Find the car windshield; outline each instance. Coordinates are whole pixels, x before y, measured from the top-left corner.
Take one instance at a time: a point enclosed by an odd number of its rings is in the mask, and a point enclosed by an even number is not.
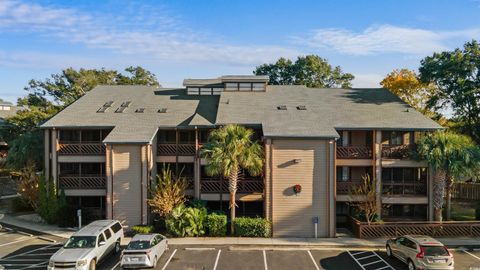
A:
[[[146,249],[150,248],[150,242],[148,241],[140,241],[136,240],[138,241],[132,241],[128,244],[127,249],[128,250],[139,250]]]
[[[96,241],[96,237],[94,236],[73,236],[65,243],[64,248],[94,248],[95,246]]]
[[[449,254],[448,250],[443,246],[422,246],[425,256],[448,256]]]

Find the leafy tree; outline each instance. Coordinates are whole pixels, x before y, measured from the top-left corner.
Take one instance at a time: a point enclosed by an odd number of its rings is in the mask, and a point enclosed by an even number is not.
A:
[[[36,168],[33,163],[29,163],[25,167],[21,169],[18,175],[19,181],[19,192],[23,201],[27,202],[34,210],[38,209],[38,205],[39,197],[38,199],[39,187],[39,177],[36,172]]]
[[[299,56],[295,62],[293,62],[289,59],[281,58],[274,64],[264,64],[257,66],[253,73],[256,75],[268,75],[270,78],[270,84],[275,85],[289,85],[296,84],[303,85],[314,88],[339,88],[337,87],[348,88],[352,87],[351,82],[354,78],[353,74],[343,72],[339,66],[333,67],[327,62],[327,60],[317,55],[309,55],[305,56]]]
[[[18,170],[32,163],[37,169],[40,169],[43,163],[44,153],[44,147],[42,133],[39,129],[38,131],[29,132],[19,136],[18,138],[12,140],[9,145],[9,149],[8,154],[6,158],[6,166],[14,170]]]
[[[253,130],[239,125],[230,124],[212,131],[209,136],[208,141],[202,148],[202,156],[208,158],[209,162],[206,167],[207,174],[212,176],[221,175],[227,178],[229,182],[230,204],[231,232],[234,233],[233,221],[235,218],[235,209],[236,205],[235,200],[240,173],[242,168],[247,170],[253,176],[261,174],[264,162],[264,153],[261,145],[257,142],[252,140]]]
[[[465,127],[464,131],[474,139],[478,143],[480,143],[480,47],[478,41],[474,40],[464,44],[463,49],[458,48],[452,51],[446,51],[439,53],[435,53],[431,56],[424,58],[419,69],[421,80],[425,82],[433,82],[438,89],[428,102],[428,107],[437,111],[443,108],[451,108],[454,114],[461,122],[465,123]]]
[[[365,218],[366,222],[370,225],[377,217],[378,210],[377,203],[378,202],[377,198],[376,181],[371,178],[369,174],[364,174],[366,175],[362,176],[363,182],[359,185],[354,186],[350,192],[350,196],[348,204],[353,207],[357,209]],[[358,200],[357,196],[358,197],[364,197],[364,200]]]
[[[169,167],[164,167],[161,175],[158,175],[157,178],[158,179],[154,193],[153,198],[148,200],[148,204],[151,206],[154,213],[159,214],[160,217],[167,217],[172,211],[176,207],[184,203],[186,199],[185,196],[185,191],[187,184],[184,178],[180,177],[178,179],[174,179],[173,174]]]
[[[56,189],[53,181],[48,181],[51,182],[47,185],[45,178],[41,176],[39,182],[38,206],[36,210],[39,215],[49,224],[53,224],[58,221],[57,216],[58,206]]]
[[[453,183],[456,178],[470,174],[478,167],[480,160],[480,151],[471,140],[468,136],[447,132],[439,131],[423,137],[418,141],[415,157],[420,160],[425,160],[434,169],[433,196],[434,218],[437,221],[442,221],[442,213],[444,192],[446,193],[447,203],[447,221],[450,217],[451,191]]]

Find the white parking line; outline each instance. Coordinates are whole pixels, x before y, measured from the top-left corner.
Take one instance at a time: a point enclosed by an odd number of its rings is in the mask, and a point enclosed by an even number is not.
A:
[[[20,268],[20,270],[25,269],[36,267],[40,266],[44,264],[47,264],[48,262],[49,261],[46,261],[36,264],[28,266],[29,267]]]
[[[167,261],[162,269],[163,270],[165,270],[171,260],[175,254],[177,250],[176,248],[172,253],[168,260]]]
[[[112,270],[113,270],[118,267],[118,265],[121,263],[119,262],[121,261],[117,262],[118,263],[114,265],[111,269]]]
[[[264,264],[265,270],[268,270],[267,261],[266,255],[266,251],[264,249],[263,252]]]
[[[310,250],[307,250],[307,251],[309,255],[312,260],[313,264],[314,264],[316,269],[319,270],[320,270],[320,269],[315,260]]]
[[[16,243],[22,242],[25,241],[31,240],[31,238],[26,238],[22,239],[20,238],[19,240],[3,244],[0,245],[0,247],[6,246],[9,245]]]
[[[50,245],[42,247],[35,249],[22,253],[18,254],[3,258],[4,259],[8,259],[16,257],[21,256],[32,253],[39,250],[44,250],[51,249],[55,246],[59,247],[58,243],[53,245]],[[30,254],[33,255],[37,255],[35,254]]]
[[[464,252],[479,260],[480,260],[480,257],[477,256],[465,250],[461,250]]]
[[[220,256],[221,252],[221,249],[219,249],[217,255],[213,269],[214,270],[216,270]]]

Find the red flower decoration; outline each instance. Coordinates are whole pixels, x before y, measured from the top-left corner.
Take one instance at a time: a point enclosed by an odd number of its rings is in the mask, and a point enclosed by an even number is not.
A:
[[[302,186],[298,184],[297,184],[293,186],[293,190],[295,194],[297,194],[301,192],[302,188]]]

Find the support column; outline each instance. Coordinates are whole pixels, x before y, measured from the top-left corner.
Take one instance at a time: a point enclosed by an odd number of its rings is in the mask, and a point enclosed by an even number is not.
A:
[[[328,205],[329,213],[329,237],[336,237],[336,220],[335,222],[336,214],[336,190],[335,183],[336,185],[335,176],[336,169],[335,168],[336,164],[335,163],[335,152],[336,144],[334,140],[330,140],[328,143],[328,157],[329,163],[328,171],[329,169],[328,178],[328,185],[329,191],[328,189],[329,207]]]
[[[377,214],[381,219],[382,201],[381,203],[382,195],[382,178],[381,171],[382,173],[381,159],[382,161],[381,153],[382,135],[382,131],[380,130],[375,130],[373,131],[374,137],[374,171],[376,184],[377,200]]]
[[[52,129],[51,134],[51,157],[52,155],[51,162],[51,174],[49,179],[46,179],[46,184],[50,183],[50,180],[57,188],[58,186],[58,157],[57,159],[58,152],[57,154],[58,146],[58,130],[54,129]]]
[[[106,177],[107,181],[106,188],[106,204],[105,208],[106,212],[106,218],[109,219],[113,219],[113,170],[114,172],[113,163],[114,158],[113,151],[113,145],[108,145],[107,143],[106,148],[106,161],[105,165],[106,169]]]
[[[148,176],[148,166],[149,168],[148,159],[148,155],[149,145],[142,145],[140,147],[141,169],[141,221],[142,225],[146,225],[147,223],[147,202],[148,194],[147,196]]]
[[[273,216],[272,215],[272,194],[271,192],[273,183],[272,182],[272,140],[270,139],[265,139],[265,166],[264,189],[264,217],[271,221]]]
[[[200,199],[200,171],[201,167],[200,161],[201,163],[200,151],[199,136],[199,132],[197,128],[195,128],[195,145],[196,153],[194,159],[194,198],[199,199]]]
[[[50,131],[49,129],[45,129],[44,132],[44,175],[46,180],[48,181],[50,178],[50,166],[52,157],[50,154],[51,147],[50,146],[51,140],[50,135]]]
[[[430,221],[434,221],[434,215],[433,196],[433,191],[434,171],[432,167],[430,165],[428,168],[427,177],[427,181],[428,181],[427,185],[428,189],[427,193],[428,197],[428,220]]]

